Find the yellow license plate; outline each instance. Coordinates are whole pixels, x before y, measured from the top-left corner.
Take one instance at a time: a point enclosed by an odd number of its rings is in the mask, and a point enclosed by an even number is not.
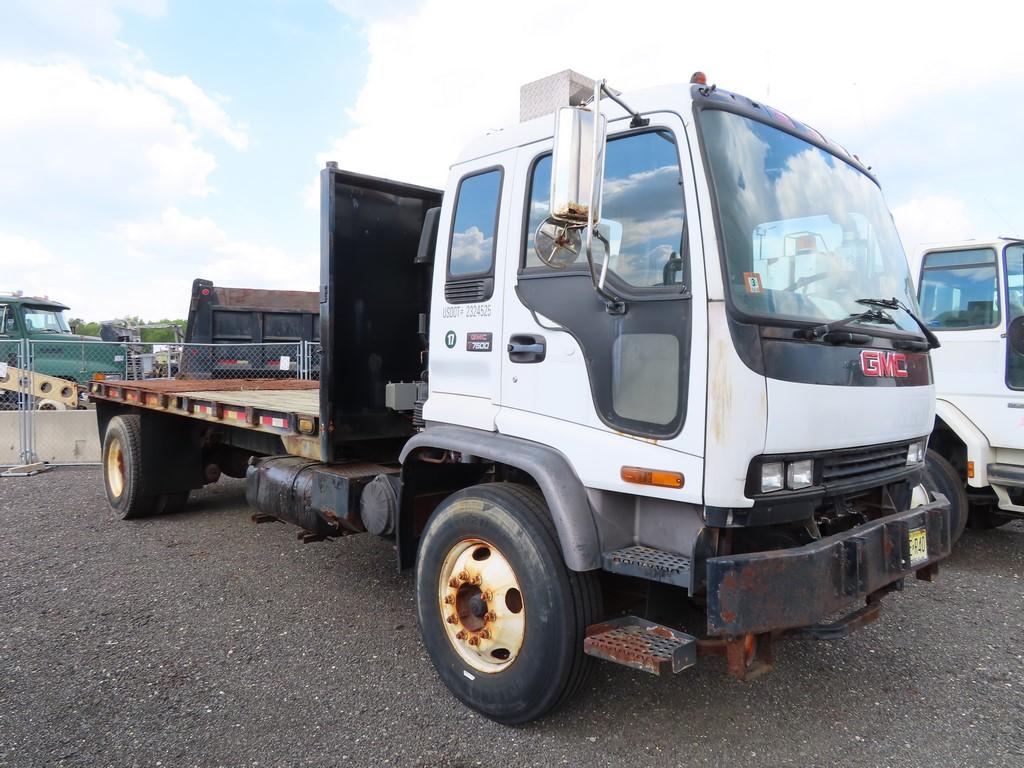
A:
[[[910,564],[915,565],[928,559],[927,532],[925,528],[918,528],[909,531],[909,540]]]

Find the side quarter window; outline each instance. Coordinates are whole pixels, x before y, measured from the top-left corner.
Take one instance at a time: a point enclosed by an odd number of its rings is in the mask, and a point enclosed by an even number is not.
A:
[[[445,296],[448,303],[471,303],[488,300],[493,292],[493,279],[503,172],[501,168],[492,168],[463,177],[458,186],[449,247]]]
[[[13,335],[16,331],[16,322],[13,308],[6,304],[0,304],[0,336],[8,336]]]

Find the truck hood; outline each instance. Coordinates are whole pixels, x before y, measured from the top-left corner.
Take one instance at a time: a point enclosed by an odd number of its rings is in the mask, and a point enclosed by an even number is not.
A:
[[[933,385],[913,386],[823,386],[767,379],[768,414],[765,453],[802,452],[861,446],[898,441],[928,435],[933,428],[935,408],[935,389]]]

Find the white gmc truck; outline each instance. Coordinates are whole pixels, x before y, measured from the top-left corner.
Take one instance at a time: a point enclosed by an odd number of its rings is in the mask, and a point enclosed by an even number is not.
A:
[[[657,673],[679,673],[707,655],[722,655],[734,677],[746,679],[771,668],[773,639],[790,632],[835,638],[878,617],[880,599],[912,577],[930,579],[951,547],[949,502],[920,488],[925,444],[934,422],[935,396],[928,353],[935,340],[917,318],[907,261],[877,182],[858,159],[805,124],[761,103],[703,82],[620,94],[567,72],[524,88],[523,122],[473,141],[452,164],[444,191],[355,174],[330,163],[322,172],[320,324],[323,351],[319,389],[304,382],[97,382],[91,387],[103,436],[107,499],[124,518],[181,508],[190,491],[225,474],[247,477],[247,497],[261,518],[294,521],[308,541],[367,531],[394,540],[399,568],[414,568],[422,640],[443,682],[464,703],[502,723],[519,723],[542,716],[577,692],[594,657]],[[323,643],[345,628],[325,625]]]
[[[919,246],[914,258],[921,316],[942,343],[932,354],[937,394],[936,417],[927,455],[927,467],[935,487],[950,499],[954,542],[966,525],[979,528],[993,528],[1024,517],[1024,240],[1002,237],[989,240],[975,240]]]

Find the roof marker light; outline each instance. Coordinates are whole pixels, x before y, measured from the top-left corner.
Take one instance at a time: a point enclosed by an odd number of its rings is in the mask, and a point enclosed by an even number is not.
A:
[[[690,82],[692,84],[707,85],[707,78],[705,73],[701,71],[696,71],[691,75]]]

